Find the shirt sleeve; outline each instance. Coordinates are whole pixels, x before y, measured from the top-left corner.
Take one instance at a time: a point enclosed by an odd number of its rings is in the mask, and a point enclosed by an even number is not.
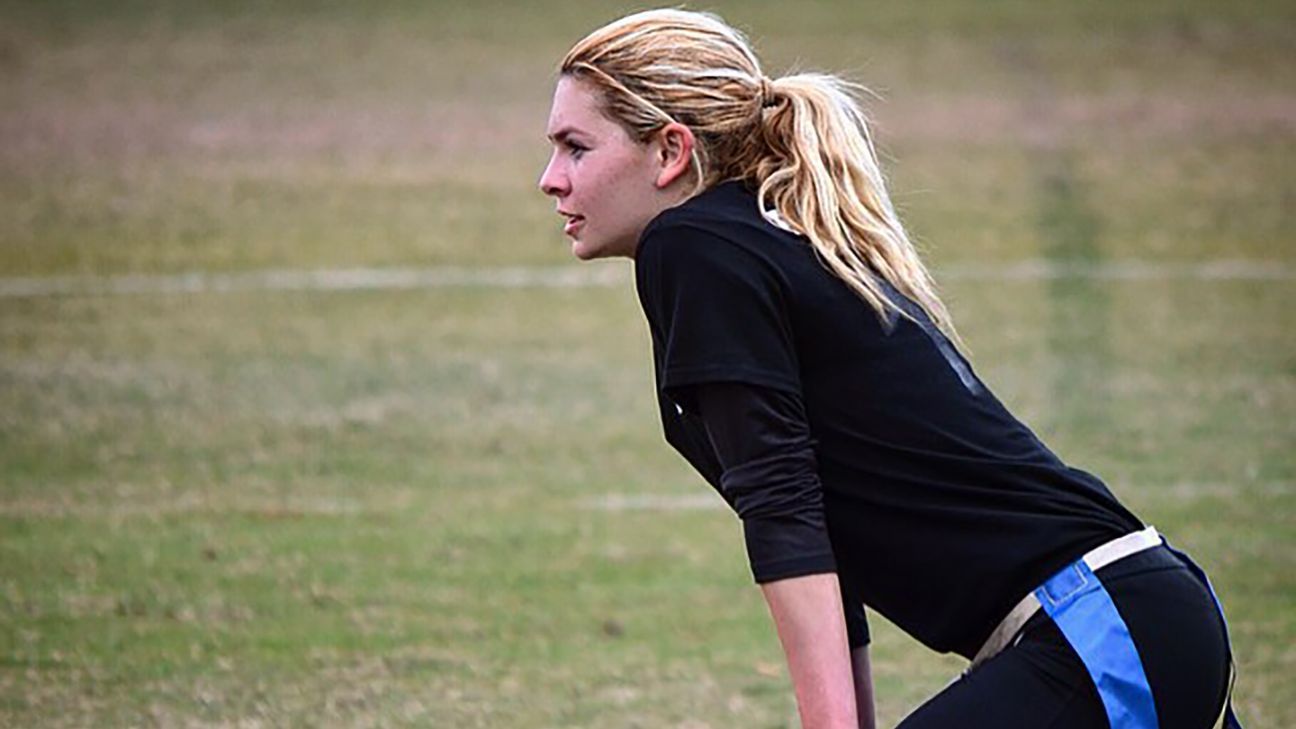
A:
[[[737,383],[709,383],[691,388],[706,432],[723,469],[720,488],[742,520],[749,559],[755,581],[762,583],[799,576],[838,571],[823,513],[823,499],[809,430],[799,398],[785,392]],[[865,612],[852,583],[839,577],[845,618],[851,649],[869,644],[870,638]]]
[[[659,388],[683,409],[692,410],[687,386],[708,382],[741,382],[798,394],[800,390],[799,369],[782,282],[774,270],[751,251],[709,231],[686,223],[657,223],[646,232],[636,259],[636,281],[644,311],[662,346]]]
[[[732,383],[713,383],[693,388],[700,416],[723,469],[720,486],[742,521],[750,563],[757,583],[810,574],[835,571],[836,565],[825,524],[822,494],[810,437],[798,400],[783,392]]]

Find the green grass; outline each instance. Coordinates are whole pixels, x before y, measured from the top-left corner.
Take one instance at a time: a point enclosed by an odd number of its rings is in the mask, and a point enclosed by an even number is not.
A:
[[[166,725],[788,727],[795,714],[776,639],[745,564],[737,521],[722,509],[658,511],[598,509],[606,495],[700,496],[708,490],[660,441],[645,326],[629,288],[560,290],[471,287],[402,292],[268,293],[0,299],[0,726]],[[553,65],[570,41],[617,10],[588,3],[459,6],[441,3],[172,3],[8,3],[0,6],[0,98],[0,227],[0,276],[362,266],[553,264],[569,260],[550,203],[535,192]],[[1234,260],[1295,264],[1296,72],[1287,60],[1296,25],[1287,5],[1197,3],[761,4],[719,7],[751,32],[775,72],[792,65],[846,70],[885,93],[874,106],[897,200],[937,267],[1045,259],[1105,263]],[[946,281],[945,289],[980,374],[1067,460],[1102,475],[1125,502],[1201,559],[1227,604],[1241,667],[1238,707],[1252,726],[1296,725],[1296,564],[1296,316],[1292,281],[1083,280]],[[874,660],[882,725],[891,725],[960,669],[875,618]]]
[[[629,291],[446,291],[420,293],[31,300],[6,309],[3,461],[7,464],[2,556],[6,704],[14,723],[135,722],[155,709],[168,722],[271,716],[290,724],[374,722],[508,726],[524,720],[548,726],[674,725],[687,720],[783,727],[790,710],[776,644],[743,562],[737,524],[723,512],[607,512],[587,507],[605,494],[695,494],[706,489],[665,451],[656,431],[644,337]],[[1278,336],[1294,297],[1286,284],[1105,284],[1056,295],[1031,282],[997,287],[954,285],[984,377],[1069,458],[1106,476],[1124,500],[1202,557],[1230,606],[1242,663],[1241,704],[1258,716],[1290,717],[1290,656],[1277,648],[1296,631],[1291,526],[1294,503],[1292,347]],[[879,624],[876,650],[881,715],[890,722],[942,683],[956,667]],[[1073,296],[1111,311],[1143,311],[1144,319],[1109,318],[1101,357],[1088,357],[1048,333],[1074,307]]]

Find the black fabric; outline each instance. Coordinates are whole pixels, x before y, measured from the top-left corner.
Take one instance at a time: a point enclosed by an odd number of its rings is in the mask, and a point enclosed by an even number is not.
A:
[[[785,498],[788,493],[812,494],[804,455],[785,454],[766,471],[792,480],[763,481],[756,466],[727,478],[743,485],[739,494],[725,492],[726,468],[715,442],[762,436],[698,410],[699,386],[739,382],[754,389],[774,413],[781,407],[770,391],[785,394],[799,404],[801,422],[785,423],[775,439],[802,442],[799,432],[808,432],[826,531],[839,575],[848,575],[851,593],[932,649],[971,656],[1017,599],[1084,551],[1143,526],[1094,476],[1067,466],[1011,415],[976,376],[971,366],[912,303],[892,292],[895,302],[914,316],[880,319],[871,307],[820,264],[806,241],[763,220],[751,192],[738,183],[725,183],[661,214],[645,229],[636,256],[636,286],[652,337],[659,401],[666,439],[737,509],[759,517],[759,545],[782,545],[778,550],[758,548],[754,572],[778,563],[832,570],[822,553],[823,536],[812,536],[814,504]],[[749,465],[739,456],[733,467]]]
[[[686,393],[699,412],[708,436],[722,468],[720,489],[743,521],[746,544],[752,571],[757,583],[837,570],[823,515],[823,503],[811,439],[799,399],[787,392],[719,381],[702,385]],[[845,572],[838,572],[850,646],[855,649],[870,642],[864,609],[855,586]]]
[[[797,401],[790,394],[772,390],[758,392],[736,383],[716,383],[699,388],[697,408],[722,468],[720,488],[744,524],[744,532],[753,574],[759,583],[837,569],[823,516],[822,494],[809,432]]]
[[[1097,573],[1130,631],[1152,690],[1159,726],[1176,729],[1210,729],[1223,706],[1228,680],[1228,655],[1223,625],[1209,592],[1170,551],[1161,546],[1114,563]],[[1055,624],[1041,610],[1026,624],[1020,641],[933,697],[900,724],[900,729],[1015,729],[1105,729],[1110,726],[1096,689],[1082,662]]]

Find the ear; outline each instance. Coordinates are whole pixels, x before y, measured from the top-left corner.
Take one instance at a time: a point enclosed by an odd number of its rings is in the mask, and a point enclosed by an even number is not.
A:
[[[695,137],[689,128],[677,122],[672,122],[658,131],[656,136],[659,173],[656,182],[657,188],[664,189],[688,173],[692,167],[693,152],[695,143]]]

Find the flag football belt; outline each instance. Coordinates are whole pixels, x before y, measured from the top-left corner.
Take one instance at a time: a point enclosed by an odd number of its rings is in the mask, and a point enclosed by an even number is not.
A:
[[[1150,686],[1128,628],[1107,591],[1095,574],[1102,567],[1165,543],[1152,526],[1098,546],[1057,572],[1039,587],[1021,599],[995,629],[973,659],[969,672],[1011,645],[1031,616],[1042,608],[1059,629],[1080,658],[1096,687],[1112,729],[1158,729],[1157,715]],[[1170,549],[1211,594],[1219,608],[1218,600],[1203,572],[1186,555]],[[1226,694],[1223,710],[1214,726],[1241,729]],[[1230,658],[1230,690],[1232,681],[1232,667]]]

